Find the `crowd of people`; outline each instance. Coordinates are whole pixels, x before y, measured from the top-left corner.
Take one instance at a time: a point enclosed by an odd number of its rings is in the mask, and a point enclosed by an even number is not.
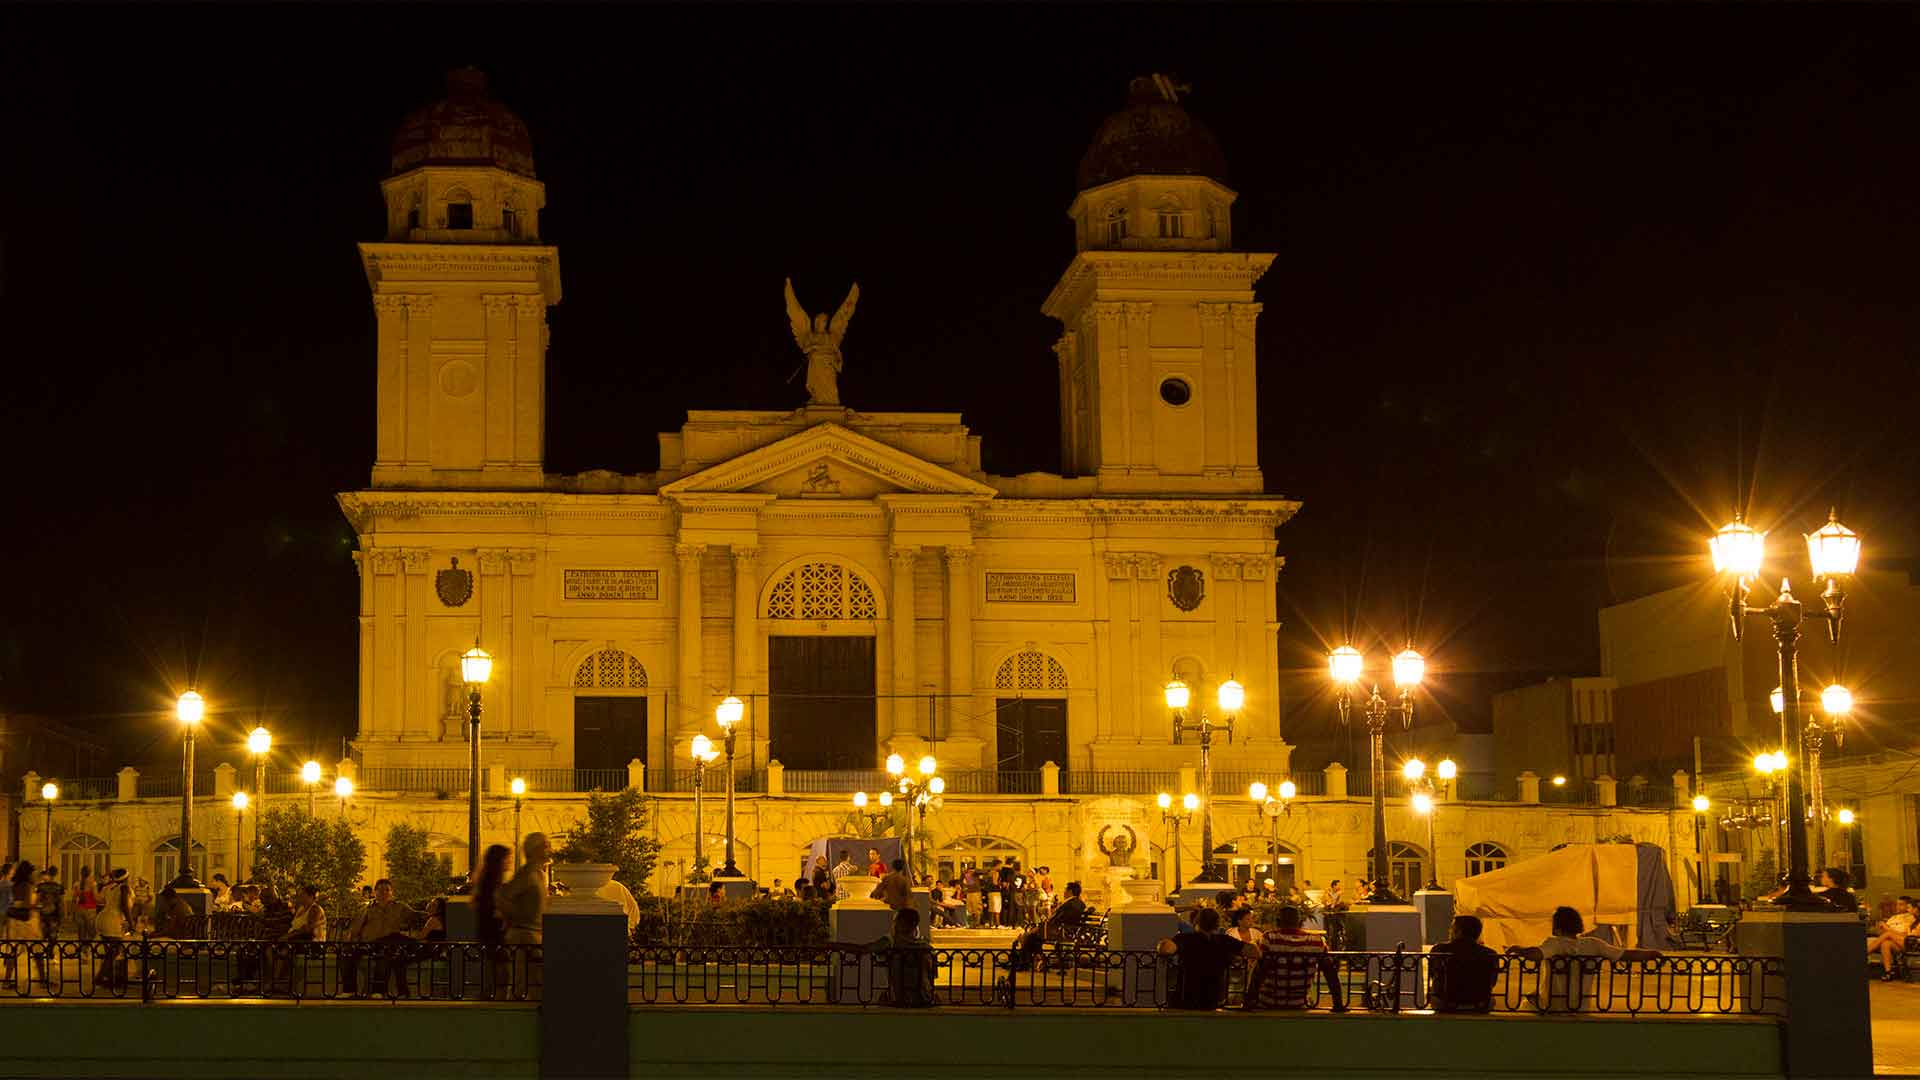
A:
[[[908,877],[903,859],[895,859],[890,867],[875,848],[869,847],[861,860],[851,847],[838,852],[836,861],[829,866],[827,855],[816,856],[806,876],[789,885],[776,877],[761,894],[772,898],[831,902],[847,895],[840,882],[850,874],[884,879],[895,873],[902,875],[895,888],[927,888],[932,898],[932,926],[954,928],[1029,928],[1048,922],[1058,900],[1049,866],[1039,866],[1027,871],[1016,858],[978,868],[968,867],[948,879],[921,874]]]

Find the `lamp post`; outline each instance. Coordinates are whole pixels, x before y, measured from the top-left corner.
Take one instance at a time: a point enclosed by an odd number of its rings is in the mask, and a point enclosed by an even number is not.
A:
[[[522,802],[527,790],[526,779],[519,777],[513,777],[509,785],[514,804],[514,816],[513,839],[511,846],[513,850],[513,868],[517,871],[519,865],[520,853]]]
[[[1765,533],[1754,530],[1737,517],[1718,531],[1709,544],[1715,572],[1728,577],[1729,612],[1735,641],[1740,641],[1747,615],[1766,617],[1775,637],[1782,700],[1780,718],[1782,747],[1792,746],[1799,733],[1800,707],[1796,650],[1801,622],[1808,614],[1784,577],[1775,600],[1764,608],[1749,608],[1750,584],[1760,573],[1765,553]],[[1861,548],[1860,537],[1830,514],[1828,523],[1805,539],[1815,581],[1825,580],[1821,609],[1810,614],[1825,621],[1830,642],[1838,643],[1844,612],[1845,595],[1842,581],[1856,572]],[[1805,798],[1795,770],[1787,769],[1784,783],[1788,835],[1787,890],[1774,901],[1793,910],[1832,911],[1834,905],[1812,892],[1809,872]]]
[[[481,688],[490,678],[493,658],[475,642],[475,646],[461,656],[462,675],[469,694],[469,790],[468,836],[469,875],[476,875],[480,865],[480,796],[482,784],[481,767]]]
[[[1826,863],[1826,810],[1821,759],[1824,739],[1830,735],[1837,750],[1844,746],[1845,722],[1853,707],[1853,695],[1846,686],[1830,683],[1821,693],[1822,713],[1809,716],[1804,734],[1810,814],[1813,825],[1811,858],[1813,867],[1824,867]]]
[[[1704,794],[1696,794],[1691,803],[1694,814],[1694,827],[1696,847],[1696,903],[1707,903],[1707,883],[1706,872],[1707,856],[1704,843],[1704,828],[1706,816],[1711,807],[1711,800]]]
[[[911,880],[915,872],[912,850],[912,841],[916,832],[923,831],[925,815],[929,809],[938,810],[943,806],[943,794],[946,786],[944,778],[938,775],[938,762],[932,754],[922,755],[917,764],[918,776],[908,775],[905,760],[897,752],[886,759],[886,771],[893,778],[898,795],[907,801],[908,825],[903,842],[903,853]]]
[[[193,875],[191,854],[192,844],[192,811],[195,738],[197,727],[204,717],[205,703],[201,695],[190,689],[179,697],[175,711],[183,729],[183,764],[180,842],[181,862],[179,875],[170,884],[177,890],[199,890],[201,885]]]
[[[1770,810],[1770,842],[1776,857],[1776,875],[1784,881],[1788,872],[1784,864],[1786,838],[1784,833],[1785,824],[1781,803],[1781,774],[1786,771],[1787,763],[1784,752],[1766,752],[1756,756],[1753,763],[1755,770],[1767,781]]]
[[[705,873],[703,809],[703,795],[704,773],[706,766],[718,757],[720,752],[714,748],[710,739],[704,733],[693,736],[690,747],[690,755],[694,763],[695,821],[694,825],[695,841],[693,873],[689,880],[696,884],[706,881],[711,876]]]
[[[259,812],[263,813],[266,805],[265,779],[267,757],[271,748],[271,733],[263,726],[258,726],[248,735],[248,747],[255,760],[255,772],[253,796],[260,804]],[[253,848],[249,862],[256,867],[259,855],[260,819],[256,817]],[[236,847],[236,861],[238,856]]]
[[[1409,646],[1391,659],[1391,669],[1399,700],[1391,705],[1382,697],[1376,684],[1363,707],[1370,738],[1374,855],[1372,869],[1375,882],[1371,902],[1377,905],[1401,904],[1405,902],[1393,893],[1389,880],[1390,868],[1385,820],[1385,788],[1384,731],[1389,715],[1399,714],[1406,730],[1413,724],[1415,691],[1424,679],[1425,661],[1421,654]],[[1350,645],[1343,645],[1329,653],[1329,670],[1338,692],[1339,715],[1343,724],[1350,723],[1351,698],[1365,667],[1364,656]]]
[[[870,830],[883,833],[890,824],[890,810],[893,800],[892,792],[880,791],[877,802],[881,810],[874,812],[867,811],[871,799],[865,791],[857,791],[851,799],[857,813],[869,822]]]
[[[234,791],[231,801],[235,814],[234,881],[236,885],[245,880],[241,870],[240,862],[244,836],[243,819],[250,802],[247,791]]]
[[[1290,779],[1282,782],[1270,793],[1266,783],[1255,781],[1249,785],[1248,796],[1255,806],[1267,819],[1270,826],[1269,869],[1275,876],[1276,888],[1278,884],[1279,846],[1279,829],[1281,817],[1290,815],[1290,803],[1297,795],[1297,787]]]
[[[1842,843],[1845,854],[1845,865],[1850,875],[1854,872],[1852,836],[1852,827],[1856,819],[1854,811],[1849,808],[1842,808],[1836,812],[1836,821],[1841,826]]]
[[[1435,775],[1429,777],[1424,761],[1415,757],[1403,765],[1403,776],[1408,782],[1411,794],[1411,807],[1415,813],[1427,819],[1429,863],[1429,878],[1423,888],[1428,891],[1440,891],[1442,887],[1438,879],[1439,856],[1436,841],[1437,803],[1443,792],[1439,784],[1454,780],[1457,775],[1457,765],[1450,759],[1444,759],[1435,767]]]
[[[1196,721],[1185,716],[1191,700],[1191,687],[1177,677],[1166,684],[1164,691],[1165,703],[1172,714],[1173,744],[1180,745],[1184,733],[1191,731],[1199,734],[1200,756],[1200,790],[1202,842],[1202,868],[1192,882],[1204,885],[1226,884],[1226,880],[1215,871],[1211,824],[1211,769],[1210,754],[1215,728],[1223,728],[1231,744],[1234,718],[1244,704],[1244,687],[1231,677],[1220,685],[1215,698],[1224,719],[1215,722],[1203,706]]]
[[[343,820],[347,804],[355,789],[352,780],[345,776],[336,777],[334,790],[339,802],[339,813]]]
[[[1169,845],[1172,853],[1172,892],[1177,894],[1183,884],[1180,872],[1180,845],[1179,834],[1181,825],[1190,822],[1194,812],[1199,805],[1199,797],[1192,793],[1185,794],[1181,801],[1181,809],[1178,813],[1172,809],[1173,799],[1167,792],[1158,793],[1156,801],[1161,811],[1163,823],[1170,831]]]
[[[43,862],[43,871],[51,862],[51,845],[53,810],[60,793],[56,783],[50,781],[42,785],[41,794],[46,810],[45,819]]]
[[[317,786],[322,776],[322,767],[317,761],[309,760],[302,765],[301,778],[308,795],[308,810],[310,818],[314,816],[315,808],[315,795]]]
[[[731,879],[739,879],[744,877],[737,867],[735,860],[735,799],[736,783],[734,763],[737,726],[744,714],[744,703],[737,697],[729,695],[716,708],[716,720],[722,730],[726,764],[726,803],[725,862],[717,877]]]

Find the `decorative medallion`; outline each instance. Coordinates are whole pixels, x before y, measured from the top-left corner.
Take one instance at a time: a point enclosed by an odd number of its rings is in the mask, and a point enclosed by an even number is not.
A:
[[[473,576],[470,570],[459,569],[457,557],[453,557],[449,568],[438,571],[435,578],[436,593],[443,604],[449,607],[461,607],[471,598],[473,591]]]
[[[1205,593],[1204,576],[1201,570],[1189,565],[1181,565],[1168,573],[1168,596],[1172,603],[1181,611],[1192,612],[1202,603]]]
[[[826,461],[819,461],[810,469],[802,485],[802,495],[831,495],[840,493],[840,485],[832,476]]]

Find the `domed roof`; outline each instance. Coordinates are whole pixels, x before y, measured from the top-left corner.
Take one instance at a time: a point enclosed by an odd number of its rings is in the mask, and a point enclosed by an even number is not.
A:
[[[1131,80],[1128,107],[1106,118],[1078,166],[1078,186],[1081,191],[1130,176],[1146,174],[1203,176],[1225,183],[1226,162],[1215,136],[1178,104],[1177,95],[1185,87],[1176,87],[1168,77],[1158,75]]]
[[[464,165],[493,166],[531,178],[535,176],[530,136],[524,123],[504,106],[486,97],[486,76],[472,67],[449,72],[447,98],[417,110],[408,116],[394,136],[392,146],[392,171],[395,175],[423,165]]]

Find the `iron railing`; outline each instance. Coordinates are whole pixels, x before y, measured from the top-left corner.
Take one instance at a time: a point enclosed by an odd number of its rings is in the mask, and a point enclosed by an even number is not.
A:
[[[59,788],[58,800],[62,802],[74,800],[109,800],[118,798],[119,780],[114,777],[61,780],[57,778],[47,778]],[[174,786],[176,796],[179,786],[176,778]],[[33,793],[37,800],[39,793],[36,789]]]
[[[373,791],[461,794],[469,793],[470,769],[458,767],[404,767],[384,766],[362,769],[355,781],[358,788]],[[491,790],[485,771],[479,776],[483,794]]]
[[[946,780],[945,791],[950,794],[994,794],[1039,795],[1043,792],[1042,773],[1037,770],[965,770],[941,774]],[[1063,783],[1067,774],[1063,769],[1060,775]]]
[[[893,783],[884,769],[862,770],[787,770],[784,774],[784,789],[791,794],[851,794],[857,791],[865,791],[874,794],[892,787]]]
[[[626,768],[609,769],[537,768],[525,771],[521,774],[526,780],[530,791],[575,793],[590,792],[616,793],[627,789],[629,778]]]
[[[646,779],[646,787],[649,793],[674,793],[689,794],[694,791],[694,771],[690,768],[649,769]],[[735,773],[735,791],[748,793],[765,791],[766,771],[741,768]],[[714,766],[706,769],[702,782],[702,789],[705,794],[725,793],[726,775],[722,766]],[[791,779],[796,774],[790,771],[785,774],[789,779],[788,791],[792,791]]]
[[[1153,795],[1163,791],[1172,794],[1176,799],[1184,793],[1176,790],[1179,774],[1175,771],[1151,770],[1088,770],[1062,773],[1062,793],[1089,795]]]
[[[534,1000],[540,996],[542,966],[539,946],[446,942],[364,943],[173,940],[155,938],[124,941],[0,941],[0,996],[138,1000],[262,998],[325,1000],[360,997],[446,1001]]]

